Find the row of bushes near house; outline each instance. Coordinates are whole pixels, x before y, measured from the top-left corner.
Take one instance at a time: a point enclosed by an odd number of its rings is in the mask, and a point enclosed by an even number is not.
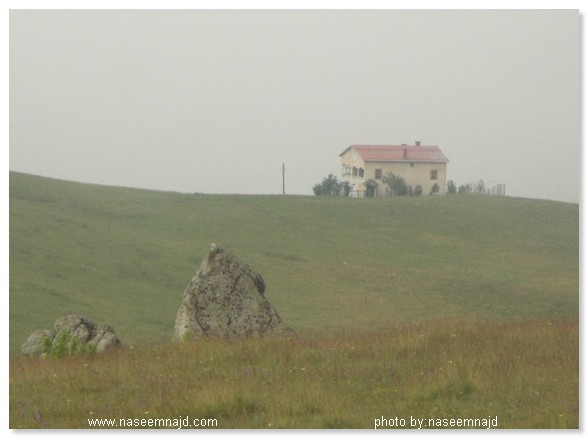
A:
[[[350,196],[352,188],[348,181],[339,181],[337,177],[330,173],[327,177],[323,178],[322,182],[318,183],[313,186],[313,191],[316,196]],[[423,195],[423,191],[422,186],[418,185],[414,187],[406,184],[405,180],[391,172],[389,172],[382,177],[382,181],[387,187],[391,196],[419,196]],[[447,194],[468,194],[472,193],[489,194],[505,195],[505,185],[499,184],[489,189],[485,187],[484,181],[481,178],[478,183],[473,183],[463,184],[458,187],[453,180],[449,180],[447,184]],[[371,179],[365,182],[367,196],[373,196],[378,185],[375,180]],[[434,184],[429,195],[436,195],[440,190],[439,184]]]

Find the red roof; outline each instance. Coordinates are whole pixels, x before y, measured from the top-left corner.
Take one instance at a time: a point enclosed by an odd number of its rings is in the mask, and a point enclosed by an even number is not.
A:
[[[439,162],[446,163],[449,161],[438,146],[394,145],[351,145],[340,154],[340,156],[346,153],[349,149],[353,148],[360,156],[365,161],[410,161]]]

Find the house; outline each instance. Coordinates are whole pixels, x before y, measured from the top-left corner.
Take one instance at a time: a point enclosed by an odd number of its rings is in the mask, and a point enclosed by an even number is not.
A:
[[[422,146],[420,141],[416,141],[414,145],[351,145],[340,154],[342,169],[342,180],[351,183],[351,191],[350,196],[359,197],[383,197],[391,195],[388,186],[381,179],[390,172],[399,177],[403,178],[406,184],[414,191],[420,187],[424,196],[438,189],[437,193],[446,194],[446,174],[448,159],[438,146]]]

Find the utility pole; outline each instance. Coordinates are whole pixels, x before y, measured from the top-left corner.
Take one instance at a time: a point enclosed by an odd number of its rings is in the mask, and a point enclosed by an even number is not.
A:
[[[282,194],[285,195],[285,163],[282,163]]]

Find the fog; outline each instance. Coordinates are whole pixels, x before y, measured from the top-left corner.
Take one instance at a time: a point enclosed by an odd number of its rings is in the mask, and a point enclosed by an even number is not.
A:
[[[10,170],[76,181],[184,192],[262,194],[282,193],[282,163],[286,170],[286,194],[312,194],[312,186],[330,173],[340,176],[339,153],[352,144],[410,144],[419,139],[424,145],[438,145],[449,159],[448,176],[458,185],[483,179],[487,186],[506,184],[507,195],[580,202],[580,13],[576,10],[223,10],[11,10],[10,15],[9,89],[10,93]]]

